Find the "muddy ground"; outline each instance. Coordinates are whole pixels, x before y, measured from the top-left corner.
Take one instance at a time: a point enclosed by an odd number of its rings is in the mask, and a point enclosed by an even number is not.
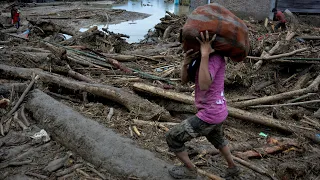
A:
[[[149,36],[143,43],[131,44],[126,43],[122,35],[92,29],[82,34],[77,30],[86,25],[100,22],[113,23],[144,18],[149,15],[120,10],[97,8],[93,3],[75,2],[64,5],[32,7],[33,5],[23,7],[22,26],[17,33],[8,24],[9,11],[2,7],[1,23],[5,26],[2,30],[0,41],[5,44],[0,45],[0,66],[5,65],[27,68],[39,68],[47,72],[59,74],[68,79],[75,79],[64,69],[67,64],[73,70],[89,78],[83,81],[98,84],[114,86],[134,93],[154,104],[158,104],[170,112],[171,121],[178,122],[192,115],[192,110],[185,110],[183,104],[176,101],[133,90],[134,82],[139,82],[192,96],[192,83],[182,86],[179,80],[179,66],[183,57],[180,45],[177,41],[178,30],[186,18],[168,14]],[[305,131],[314,135],[319,134],[320,126],[319,116],[314,113],[320,108],[319,103],[289,106],[254,108],[243,107],[243,110],[276,120],[291,128],[298,128],[291,133],[230,116],[225,124],[225,135],[233,149],[233,154],[264,170],[275,179],[319,179],[320,162],[319,145],[305,135]],[[52,134],[49,142],[29,138],[43,128],[30,112],[20,108],[17,114],[21,120],[24,112],[31,125],[24,131],[15,119],[5,121],[7,129],[6,135],[0,138],[0,179],[140,179],[130,175],[120,175],[103,168],[95,166],[84,160],[72,149],[66,149]],[[171,164],[179,164],[178,160],[168,150],[165,140],[165,132],[173,126],[142,125],[132,121],[135,119],[146,120],[143,116],[139,116],[140,110],[135,111],[115,100],[79,89],[69,89],[56,83],[40,80],[35,83],[33,89],[37,88],[76,111],[123,136],[133,140],[140,148],[149,150],[159,158]],[[225,93],[230,105],[250,99],[272,95],[308,87],[319,74],[319,65],[317,60],[305,60],[295,61],[278,58],[271,62],[266,62],[257,70],[253,68],[257,60],[249,58],[239,64],[228,60],[227,68]],[[283,45],[273,54],[280,54],[306,47],[311,49],[296,54],[295,57],[304,58],[319,58],[319,40],[305,41],[296,38],[286,41],[287,32],[272,33],[271,26],[265,28],[262,23],[251,19],[246,21],[250,31],[251,51],[250,56],[259,57],[265,51],[270,50],[280,39]],[[197,138],[187,144],[192,160],[198,167],[223,178],[226,163],[205,138]],[[13,107],[30,81],[1,70],[0,84],[3,85],[2,97],[11,99],[10,106],[0,110],[2,118]],[[128,68],[137,70],[136,73],[123,73],[128,69],[95,60],[77,51],[94,54],[100,57],[115,59]],[[237,163],[243,172],[236,179],[271,179],[269,177]],[[299,27],[294,29],[289,26],[299,36],[320,36],[319,28],[303,24],[303,28]],[[320,90],[316,90],[278,101],[278,104],[285,103],[302,95],[311,94],[303,100],[318,100]],[[66,51],[66,55],[46,44],[43,39],[71,48]],[[46,168],[51,161],[64,158],[63,162],[58,169],[50,171]],[[67,40],[57,38],[62,30],[78,38]],[[28,41],[23,36],[15,37],[28,28],[32,29]],[[77,167],[62,178],[56,175],[69,167]],[[169,24],[175,27],[166,39],[162,39]],[[20,83],[23,89],[12,91],[12,83]],[[276,151],[267,154],[267,147],[282,146]],[[258,156],[247,158],[242,152],[257,154]],[[115,111],[112,118],[107,118],[111,108]],[[141,71],[162,78],[141,75]],[[278,139],[277,143],[269,143],[273,139]],[[132,130],[135,126],[141,135]],[[82,60],[82,63],[73,61],[73,59]],[[176,103],[179,108],[169,106]],[[210,151],[213,153],[203,153],[203,150]],[[14,32],[6,32],[9,28]],[[31,26],[28,22],[35,22]]]

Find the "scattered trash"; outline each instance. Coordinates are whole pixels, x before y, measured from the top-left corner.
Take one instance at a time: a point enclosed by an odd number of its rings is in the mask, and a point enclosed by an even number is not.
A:
[[[10,104],[10,100],[5,98],[3,99],[1,99],[0,102],[0,108],[5,108]]]
[[[267,136],[268,138],[268,135],[262,132],[260,132],[259,135],[266,138]]]
[[[41,130],[39,131],[41,132],[36,133],[32,136],[30,137],[36,140],[43,139],[44,142],[46,142],[50,141],[50,138],[47,132],[43,129]]]
[[[296,38],[297,41],[303,43],[305,42],[305,40],[300,38]]]

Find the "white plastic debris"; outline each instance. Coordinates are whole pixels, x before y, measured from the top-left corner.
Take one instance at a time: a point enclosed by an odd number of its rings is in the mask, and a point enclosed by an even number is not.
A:
[[[46,142],[50,141],[50,138],[47,132],[43,129],[41,130],[39,131],[41,132],[36,133],[32,136],[30,137],[37,140],[39,139],[43,139],[44,142]]]

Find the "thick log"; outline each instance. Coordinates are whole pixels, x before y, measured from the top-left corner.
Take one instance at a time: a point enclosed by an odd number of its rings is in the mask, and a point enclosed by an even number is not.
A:
[[[41,29],[46,32],[50,32],[48,33],[52,34],[56,32],[59,32],[73,36],[76,34],[76,33],[66,28],[62,27],[59,25],[52,22],[53,21],[34,19],[27,19],[33,26],[37,26]]]
[[[0,31],[2,33],[16,33],[17,31],[18,30],[14,27],[12,28],[4,29]]]
[[[289,126],[283,123],[272,118],[266,117],[268,116],[264,116],[257,114],[253,113],[239,109],[228,106],[228,108],[229,116],[240,119],[248,121],[254,123],[261,124],[266,126],[275,128],[287,132],[292,133],[293,131]]]
[[[164,32],[163,37],[164,40],[168,38],[169,38],[171,32],[174,26],[173,25],[169,25]]]
[[[291,32],[289,30],[285,40],[288,41],[289,41],[297,34],[295,32]]]
[[[167,172],[167,168],[171,166],[171,165],[157,158],[150,151],[138,148],[131,139],[125,138],[111,130],[90,119],[83,117],[80,113],[76,112],[69,107],[55,100],[39,90],[35,90],[31,93],[25,107],[33,114],[33,118],[46,129],[52,138],[64,145],[67,148],[72,150],[83,158],[97,167],[100,167],[109,170],[115,174],[124,175],[133,175],[142,179],[172,179]]]
[[[283,122],[278,121],[272,118],[254,113],[253,113],[239,109],[228,106],[228,108],[229,116],[247,121],[258,124],[262,124],[263,125],[281,130],[285,132],[291,133],[295,133],[300,134],[313,141],[320,144],[320,139],[316,137],[316,135],[312,132],[307,132],[299,130],[304,128],[303,127],[292,125],[287,124]],[[143,85],[135,83],[134,86],[135,89],[140,91],[147,92],[163,97],[167,98],[188,104],[193,104],[194,102],[193,97],[185,95],[180,93],[165,91],[163,89],[156,87],[144,84]],[[315,82],[314,82],[309,86],[313,89],[315,85],[314,86]],[[320,80],[320,75],[316,78]],[[314,80],[317,81],[319,80]]]
[[[82,81],[89,83],[94,83],[94,80],[79,73],[71,69],[69,65],[65,66],[67,67],[56,66],[48,67],[45,66],[40,68],[46,71],[48,71],[62,75],[64,75],[72,77],[72,78],[77,80]]]
[[[166,98],[181,102],[189,104],[194,104],[194,98],[191,96],[183,95],[185,94],[178,93],[171,91],[165,90],[161,88],[156,87],[141,83],[134,83],[133,86],[134,89],[139,91],[152,93],[153,94],[159,95]]]
[[[120,104],[126,107],[130,111],[134,113],[138,116],[145,120],[149,120],[155,118],[159,118],[164,121],[174,121],[170,114],[164,108],[152,103],[148,100],[144,99],[133,93],[122,89],[111,86],[98,84],[93,84],[82,82],[75,81],[71,80],[52,74],[47,73],[39,69],[21,68],[8,66],[4,65],[0,65],[0,73],[8,76],[12,76],[21,78],[26,79],[30,79],[31,75],[35,72],[39,76],[41,81],[47,83],[51,83],[70,89],[75,89],[84,91],[111,100]]]
[[[66,60],[67,58],[67,53],[66,49],[60,48],[44,42],[43,44],[45,45],[46,49],[47,49],[53,53],[54,55],[55,56],[61,60]]]
[[[233,159],[237,162],[248,168],[249,168],[261,174],[271,178],[271,179],[276,180],[276,178],[275,178],[266,171],[268,170],[262,169],[260,168],[255,165],[248,162],[237,157],[233,156]]]
[[[102,53],[105,57],[114,59],[120,61],[133,61],[137,60],[137,57],[135,56],[130,55],[116,54],[110,54]]]
[[[167,100],[162,100],[164,101],[156,102],[165,108],[167,110],[171,112],[186,113],[195,113],[193,114],[197,113],[197,109],[194,105],[181,103],[172,101],[169,104]]]
[[[74,45],[79,39],[83,39],[87,37],[91,36],[96,33],[101,33],[98,30],[97,26],[95,26],[91,28],[86,31],[74,36],[71,38],[67,40],[61,42],[60,44],[63,45]]]
[[[316,79],[313,81],[311,85],[310,85],[306,88],[301,89],[287,92],[281,93],[276,95],[268,96],[251,100],[239,102],[232,103],[232,106],[235,107],[244,107],[256,105],[261,104],[269,103],[291,98],[295,96],[298,96],[309,93],[316,92],[318,91],[320,80],[320,75],[318,75]]]
[[[311,76],[309,73],[307,73],[305,74],[300,77],[299,78],[296,82],[296,83],[292,90],[297,90],[305,87],[305,86],[308,82],[310,80]]]
[[[21,52],[21,51],[30,52],[34,52],[47,53],[51,53],[50,51],[42,48],[29,47],[21,46],[16,46],[18,47],[14,47],[14,50]]]
[[[11,43],[11,41],[0,41],[0,45],[6,45]]]
[[[302,36],[298,37],[298,38],[306,40],[320,40],[320,36]]]

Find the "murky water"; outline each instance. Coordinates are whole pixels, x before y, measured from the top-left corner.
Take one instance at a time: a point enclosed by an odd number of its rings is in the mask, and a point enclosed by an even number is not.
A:
[[[153,28],[156,24],[160,22],[160,18],[164,17],[166,11],[177,14],[184,14],[188,13],[188,7],[184,6],[175,5],[173,2],[169,3],[164,2],[164,0],[130,0],[125,4],[117,5],[113,5],[112,9],[123,9],[129,11],[144,13],[152,15],[142,20],[129,21],[118,24],[108,25],[109,30],[118,33],[126,34],[131,37],[126,41],[130,43],[138,42],[143,39],[144,39],[144,35],[148,34],[148,30]],[[107,25],[105,24],[97,24],[98,28],[101,29]],[[80,31],[86,31],[89,27],[85,28],[81,28]]]

